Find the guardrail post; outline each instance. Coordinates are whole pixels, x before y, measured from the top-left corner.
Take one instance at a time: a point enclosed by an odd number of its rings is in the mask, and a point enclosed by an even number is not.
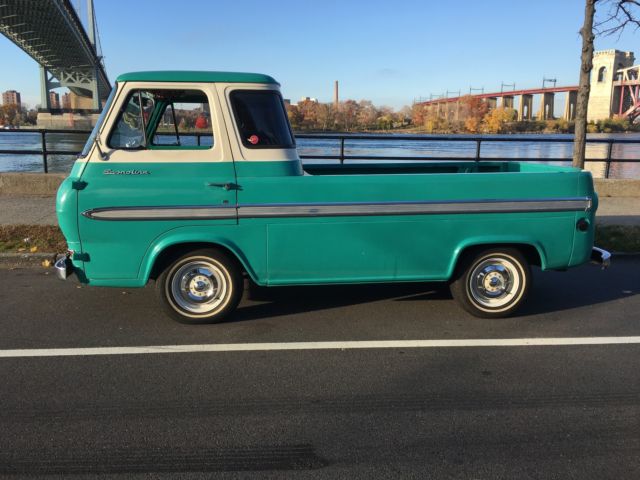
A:
[[[476,140],[476,147],[475,160],[476,164],[480,162],[481,148],[481,139],[479,138],[477,139]]]
[[[43,160],[43,167],[44,173],[48,173],[48,158],[46,140],[46,130],[42,129],[40,133],[41,133],[42,154]]]
[[[606,163],[605,174],[604,178],[608,180],[610,172],[611,165],[611,161],[613,145],[613,139],[608,142],[607,154]]]
[[[197,142],[197,146],[201,146],[201,137],[199,133],[196,134]]]
[[[340,163],[341,165],[344,164],[344,148],[345,138],[343,137],[339,140],[341,140],[340,151]]]

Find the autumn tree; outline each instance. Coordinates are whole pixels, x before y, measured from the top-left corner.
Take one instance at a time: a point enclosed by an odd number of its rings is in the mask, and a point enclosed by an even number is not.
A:
[[[336,118],[336,111],[333,105],[334,104],[327,103],[323,104],[318,104],[316,110],[317,110],[316,115],[317,124],[318,128],[324,131],[331,130],[335,128]]]
[[[318,102],[310,99],[306,99],[300,102],[299,102],[297,106],[303,118],[301,124],[302,127],[308,129],[313,129],[317,128],[317,116]]]
[[[17,126],[24,124],[28,122],[28,115],[27,111],[16,104],[5,104],[0,107],[0,125],[4,125]]]
[[[339,112],[338,116],[340,126],[346,131],[350,131],[356,126],[358,110],[358,103],[353,100],[347,100],[341,103],[339,107]]]
[[[402,126],[407,125],[411,123],[412,119],[413,108],[407,105],[406,105],[400,109],[400,111],[395,114],[395,119],[398,124]]]
[[[293,129],[299,129],[301,126],[304,119],[303,115],[298,106],[294,104],[287,105],[287,114],[290,122]]]
[[[424,123],[425,116],[427,112],[425,105],[418,103],[414,103],[411,109],[411,117],[413,125],[423,125]]]
[[[352,131],[357,130],[364,131],[376,129],[390,129],[396,126],[405,126],[411,123],[411,107],[405,107],[396,114],[391,107],[376,107],[370,100],[362,100],[358,102],[350,99],[340,103],[337,107],[331,103],[321,103],[309,99],[301,101],[297,104],[287,104],[287,115],[294,130],[311,130],[332,131],[339,130]]]
[[[483,120],[484,127],[487,132],[496,134],[508,131],[508,125],[516,120],[517,115],[515,109],[499,107],[501,108],[495,108],[489,111],[485,116]]]
[[[573,166],[583,168],[585,159],[587,124],[587,112],[590,90],[590,78],[593,65],[594,41],[596,35],[604,35],[621,34],[626,27],[632,25],[638,28],[640,24],[637,14],[640,7],[640,0],[585,0],[585,7],[584,22],[580,32],[582,39],[582,51],[578,95],[576,109],[575,129],[573,159]],[[596,6],[610,7],[607,12],[595,25]]]
[[[368,100],[361,100],[358,104],[357,118],[357,122],[360,127],[366,129],[374,128],[376,125],[376,121],[378,117],[378,112],[372,102]]]
[[[452,126],[446,117],[442,115],[436,109],[435,111],[431,110],[425,115],[424,124],[425,131],[428,133],[448,133],[452,130]]]
[[[460,118],[464,119],[464,126],[466,131],[470,133],[477,133],[480,131],[482,122],[488,111],[488,104],[482,99],[476,96],[466,95],[460,99]]]
[[[398,121],[398,117],[402,115],[402,113],[394,114],[393,110],[389,107],[383,106],[377,110],[377,114],[376,123],[377,128],[383,130],[391,130],[396,122],[402,123]]]

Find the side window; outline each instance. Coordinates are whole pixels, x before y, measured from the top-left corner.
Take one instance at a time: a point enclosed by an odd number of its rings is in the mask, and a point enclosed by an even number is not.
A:
[[[291,132],[282,98],[278,92],[269,90],[234,90],[230,95],[232,107],[243,145],[248,148],[295,148],[294,138]]]
[[[131,92],[121,112],[117,122],[110,136],[108,145],[113,149],[207,149],[212,147],[214,143],[209,102],[205,93],[197,90],[139,90]]]

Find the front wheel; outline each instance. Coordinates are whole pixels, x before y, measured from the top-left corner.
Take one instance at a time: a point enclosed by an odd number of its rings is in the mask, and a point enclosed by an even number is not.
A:
[[[529,264],[522,254],[517,250],[508,248],[489,249],[463,259],[455,279],[450,286],[451,292],[455,300],[467,311],[476,317],[491,318],[506,317],[515,312],[525,301],[531,282],[531,272]]]
[[[191,252],[177,259],[162,272],[156,284],[157,291],[170,316],[181,323],[212,323],[219,322],[236,308],[241,298],[243,287],[243,280],[240,270],[236,261],[224,252],[212,249],[206,249]]]

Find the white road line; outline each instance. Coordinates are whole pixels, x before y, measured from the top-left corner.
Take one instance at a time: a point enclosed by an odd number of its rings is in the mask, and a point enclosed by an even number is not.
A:
[[[371,349],[408,348],[446,348],[469,347],[507,347],[530,346],[567,346],[640,344],[640,336],[629,336],[625,337],[586,337],[540,338],[486,339],[421,340],[359,341],[311,342],[265,343],[252,343],[173,345],[118,347],[70,348],[0,350],[0,358],[40,357],[115,355],[134,355],[145,354],[259,351],[306,350],[333,350]]]

